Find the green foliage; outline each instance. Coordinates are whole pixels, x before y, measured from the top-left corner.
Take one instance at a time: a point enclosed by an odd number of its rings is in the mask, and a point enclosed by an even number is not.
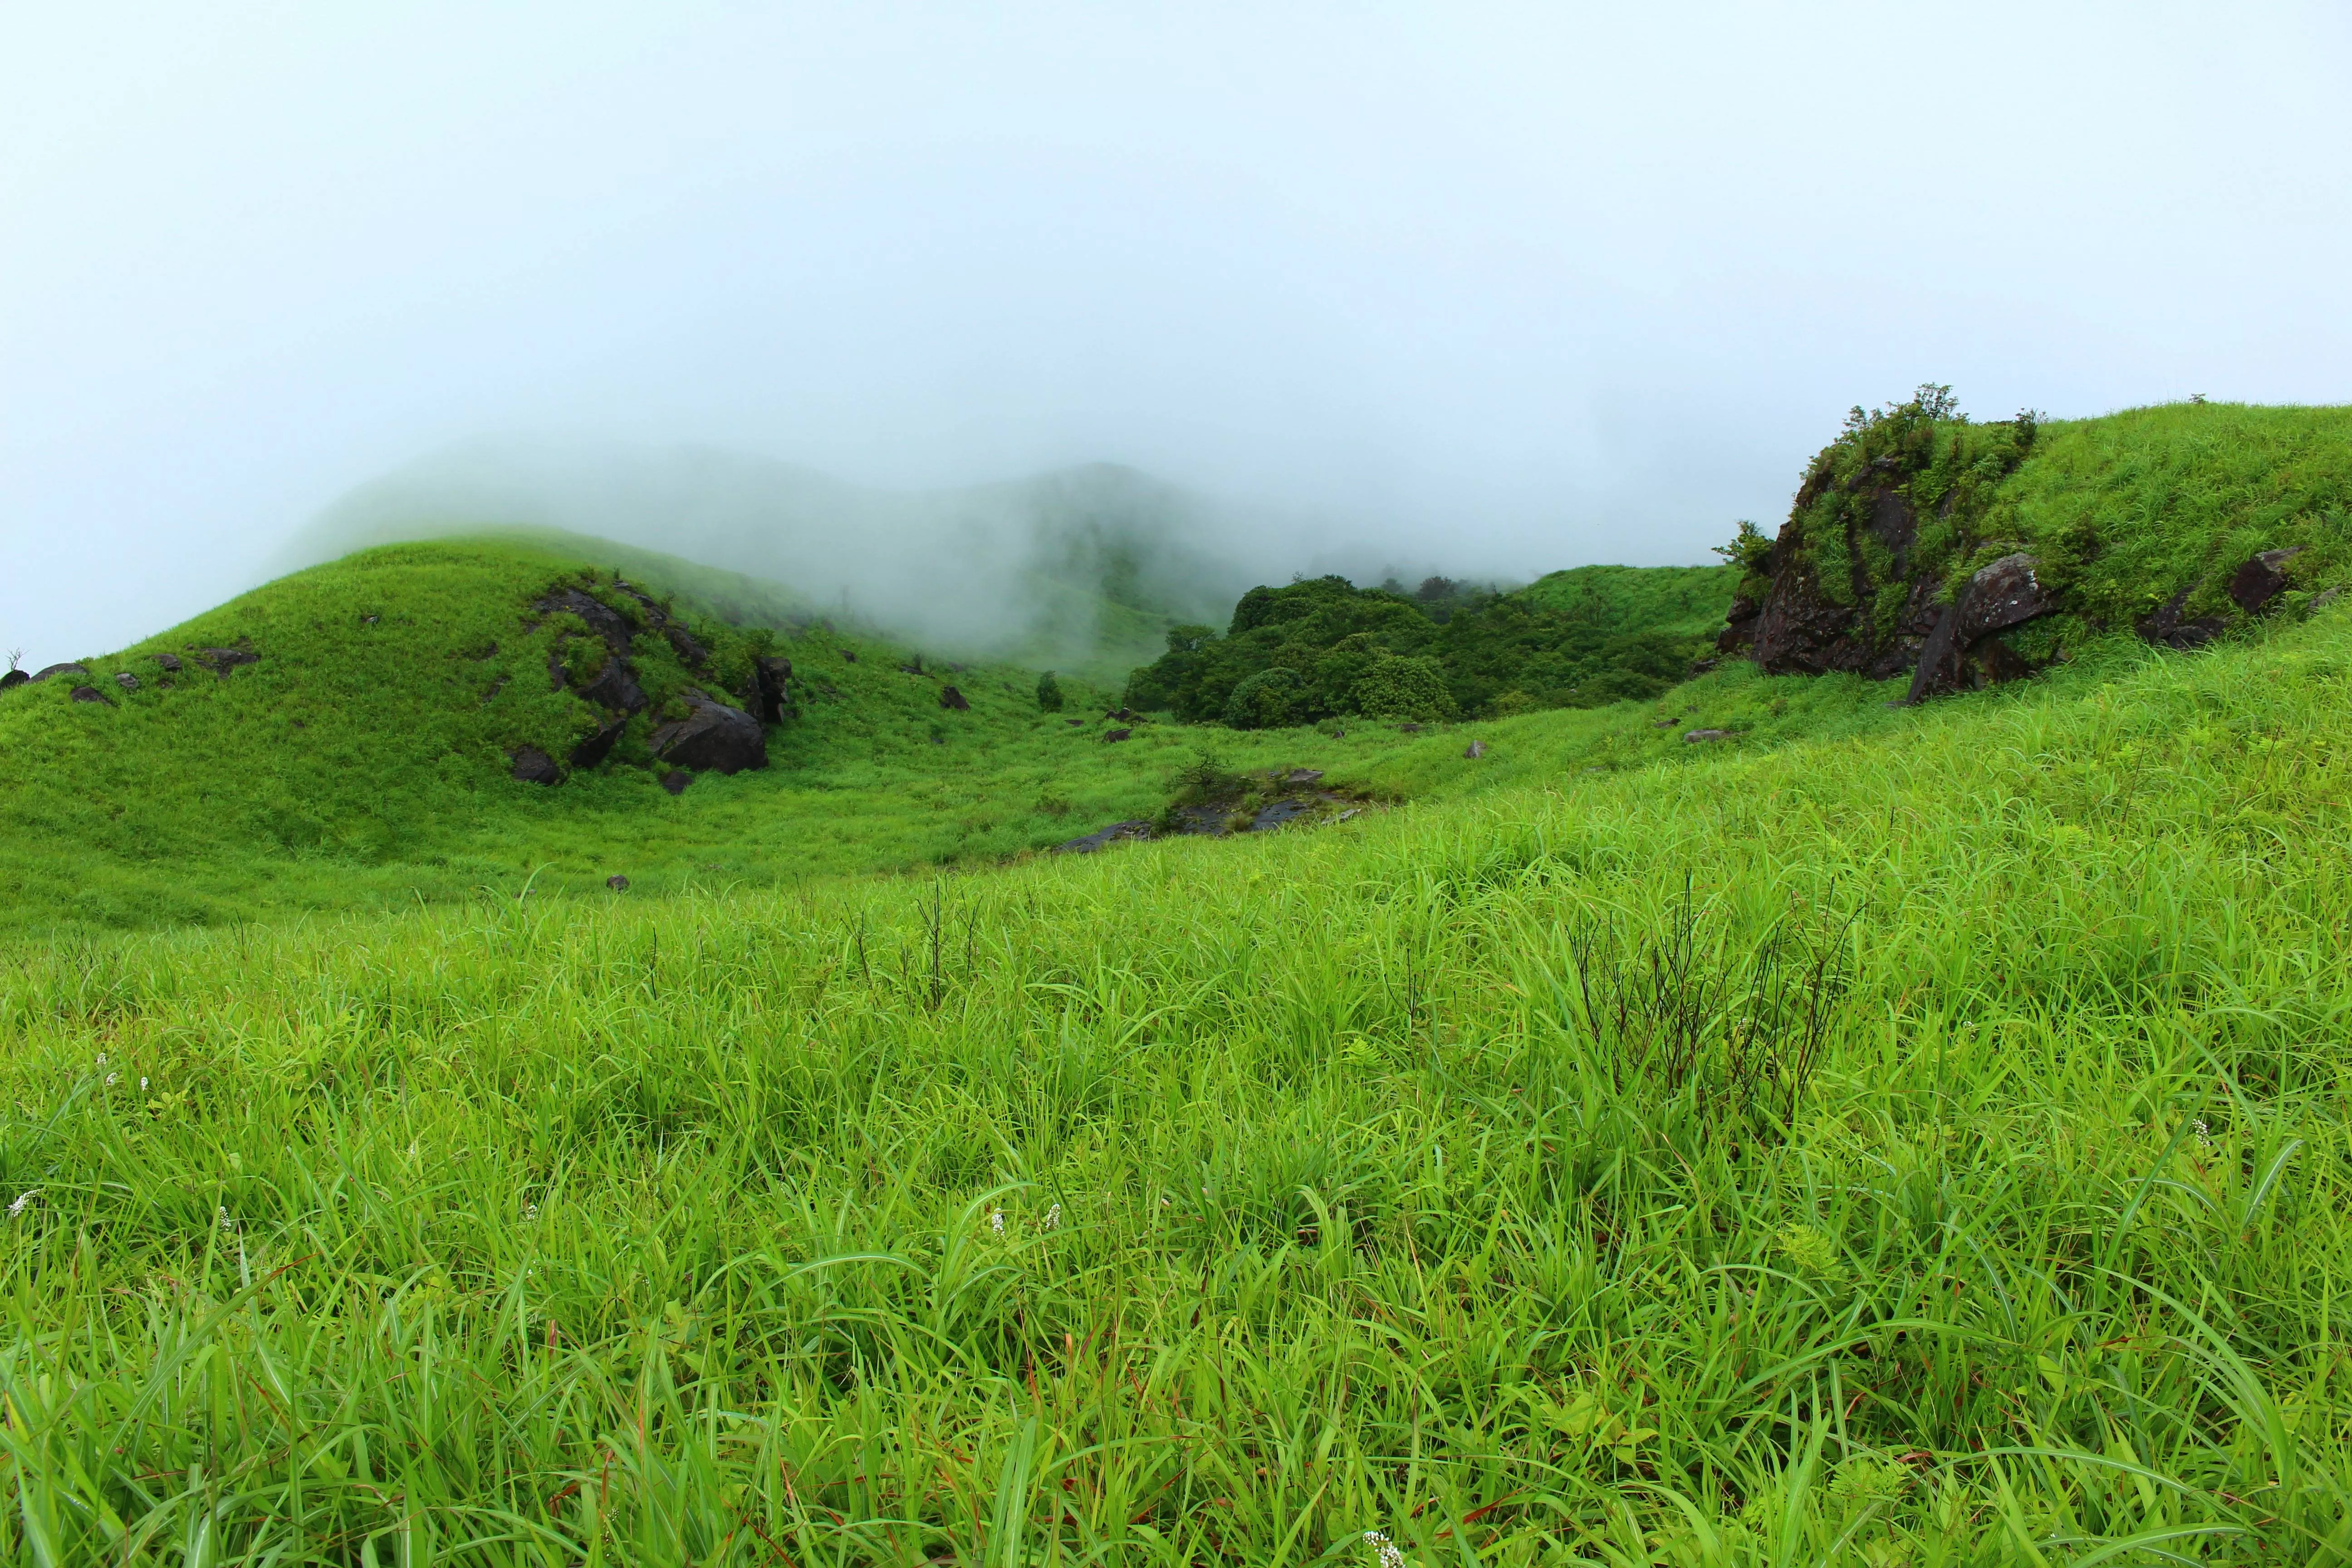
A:
[[[1063,710],[1065,704],[1064,695],[1055,670],[1047,670],[1041,674],[1036,684],[1035,692],[1038,707],[1043,712],[1057,713]]]
[[[1375,1563],[1371,1531],[1411,1563],[2336,1562],[2352,1547],[2352,1418],[2339,1281],[2352,1271],[2352,1101],[2339,1026],[2352,1005],[2343,711],[2352,698],[2352,616],[2335,610],[2191,659],[2108,640],[2043,680],[1892,712],[1868,681],[1720,671],[1670,693],[1671,713],[1725,722],[1735,742],[1690,747],[1643,709],[1543,712],[1481,725],[1491,756],[1465,763],[1458,732],[1362,754],[1444,799],[1311,833],[1150,845],[989,873],[646,897],[515,883],[462,906],[0,947],[0,1280],[14,1309],[0,1339],[0,1555],[37,1563]],[[1727,1097],[1819,995],[1826,1026],[1811,1071]],[[1764,957],[1830,945],[1835,984],[1774,990]],[[740,819],[821,840],[830,824],[772,795]],[[824,682],[856,676],[817,631],[788,645]],[[710,823],[635,814],[632,828],[704,840]],[[1223,772],[1270,761],[1254,734],[1227,737]],[[1026,678],[993,700],[1038,725]]]
[[[1189,721],[1222,721],[1240,729],[1311,723],[1343,716],[1423,720],[1606,703],[1654,696],[1679,681],[1722,622],[1737,574],[1732,569],[1591,567],[1551,574],[1515,595],[1496,595],[1434,577],[1412,597],[1387,587],[1364,591],[1336,576],[1252,590],[1239,601],[1225,637],[1197,625],[1172,629],[1166,655],[1129,677],[1125,704]]]
[[[1426,657],[1401,657],[1382,652],[1373,657],[1351,684],[1352,708],[1370,719],[1431,721],[1454,718],[1459,713],[1437,659]]]
[[[1233,689],[1221,717],[1228,727],[1244,730],[1281,728],[1293,723],[1298,715],[1302,683],[1297,671],[1279,666],[1249,675]]]

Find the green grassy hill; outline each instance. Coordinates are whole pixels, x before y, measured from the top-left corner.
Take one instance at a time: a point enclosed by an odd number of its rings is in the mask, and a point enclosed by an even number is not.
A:
[[[1711,638],[1720,631],[1742,574],[1737,566],[1651,567],[1593,565],[1550,573],[1512,595],[1586,621],[1612,634],[1656,633],[1680,637]]]
[[[20,922],[200,913],[317,911],[222,930],[54,931],[0,942],[0,1556],[36,1563],[898,1563],[908,1562],[1997,1564],[2352,1563],[2352,1056],[2351,604],[2301,601],[2184,653],[2115,627],[2041,675],[1894,709],[1888,682],[1726,666],[1651,700],[1431,727],[1232,732],[1150,725],[1125,745],[1036,710],[1031,672],[975,668],[956,714],[904,649],[825,629],[759,584],[680,577],[676,605],[725,661],[772,617],[810,699],[761,771],[698,778],[674,797],[629,756],[548,789],[506,776],[518,726],[561,744],[582,721],[549,681],[529,605],[583,559],[504,542],[378,551],[267,589],[136,651],[251,642],[259,662],[90,705],[52,683],[0,695],[7,856]],[[1007,853],[1164,802],[1209,740],[1230,767],[1310,766],[1382,808],[1236,843],[1177,838],[1078,858]],[[2198,493],[2201,468],[2097,465],[2069,514]],[[962,858],[920,877],[825,874]],[[659,563],[607,560],[649,588]]]

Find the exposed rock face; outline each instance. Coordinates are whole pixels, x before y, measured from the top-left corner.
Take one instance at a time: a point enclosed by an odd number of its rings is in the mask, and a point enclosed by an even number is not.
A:
[[[942,709],[958,711],[967,711],[970,708],[969,701],[956,686],[947,685],[941,689],[939,700]]]
[[[1685,743],[1703,743],[1717,742],[1730,738],[1731,732],[1718,729],[1698,729],[1685,733],[1683,738]]]
[[[207,647],[195,650],[195,656],[199,661],[214,670],[216,675],[225,679],[236,667],[257,664],[260,656],[249,647]]]
[[[628,660],[616,653],[607,657],[603,666],[594,677],[580,688],[580,696],[609,711],[631,713],[642,710],[646,705],[647,700]]]
[[[691,775],[680,770],[673,769],[664,774],[659,781],[663,788],[674,797],[682,795],[691,781]]]
[[[111,700],[97,689],[86,685],[75,687],[69,694],[69,700],[79,703],[96,703],[112,706]]]
[[[1474,760],[1481,758],[1486,754],[1486,748],[1483,740],[1474,740],[1465,750],[1463,754],[1465,759]]]
[[[12,668],[0,675],[0,690],[11,689],[16,687],[30,683],[31,676],[20,668]]]
[[[781,656],[766,656],[754,659],[752,676],[744,694],[747,707],[762,723],[781,723],[791,710],[790,685],[793,670],[790,659]]]
[[[2263,552],[2242,564],[2233,575],[2227,588],[2231,598],[2250,616],[2266,609],[2287,586],[2284,563],[2303,552],[2300,546]]]
[[[615,874],[605,879],[608,889],[617,892],[626,891],[630,884],[630,879],[624,874]]]
[[[139,690],[142,684],[135,675],[126,670],[116,674],[113,679],[118,687],[127,692]]]
[[[163,651],[153,656],[160,668],[166,672],[180,672],[184,668],[183,662],[177,655]]]
[[[1916,703],[1931,695],[1959,689],[1965,663],[1982,639],[2047,613],[2053,607],[2036,577],[2034,558],[2022,552],[2007,555],[1975,573],[1960,594],[1944,609],[1919,656],[1906,701]]]
[[[609,721],[598,730],[576,743],[570,756],[570,763],[574,769],[593,768],[602,763],[610,753],[626,729],[628,719],[625,714]]]
[[[1055,846],[1055,853],[1090,853],[1097,851],[1113,843],[1130,840],[1146,840],[1155,836],[1152,825],[1149,820],[1137,819],[1116,823],[1095,833]]]
[[[535,606],[541,615],[566,612],[576,616],[618,656],[625,657],[631,649],[631,628],[619,614],[588,594],[575,588],[564,588],[546,595]]]
[[[37,671],[29,678],[34,682],[45,681],[55,676],[63,675],[89,676],[89,670],[79,664],[68,662],[50,665]]]
[[[2183,608],[2191,590],[2185,586],[2152,613],[2137,623],[2136,629],[2145,640],[2179,649],[2191,649],[2204,646],[2226,629],[2226,623],[2219,615],[2209,615],[2189,619],[2182,619]]]
[[[511,752],[511,775],[516,781],[553,786],[562,781],[562,772],[552,758],[537,747],[523,745]]]
[[[768,762],[765,735],[758,721],[742,710],[717,702],[698,692],[688,692],[686,699],[691,710],[687,718],[660,726],[651,737],[656,756],[682,767],[730,774],[741,770],[764,768]]]
[[[1132,735],[1132,730],[1129,728],[1118,728],[1106,732],[1103,739],[1106,743],[1121,742],[1129,741]]]

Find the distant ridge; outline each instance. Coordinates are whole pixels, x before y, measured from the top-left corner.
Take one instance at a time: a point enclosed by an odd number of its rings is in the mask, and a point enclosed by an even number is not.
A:
[[[423,458],[352,490],[329,508],[287,548],[281,570],[317,564],[364,546],[520,526],[598,536],[793,585],[819,607],[958,653],[1118,673],[1159,653],[1166,626],[1223,613],[1238,594],[1266,575],[1263,521],[1119,464],[1093,464],[957,489],[897,490],[858,486],[802,465],[704,445],[656,447],[548,437],[473,440]]]

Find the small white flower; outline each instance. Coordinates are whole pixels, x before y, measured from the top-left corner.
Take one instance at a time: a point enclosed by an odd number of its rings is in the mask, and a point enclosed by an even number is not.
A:
[[[996,1235],[1003,1236],[1006,1230],[1005,1222],[1002,1208],[991,1210],[989,1218],[992,1228]]]
[[[149,1079],[143,1075],[140,1080],[139,1088],[142,1093],[147,1090],[149,1084]]]
[[[1057,1203],[1051,1206],[1045,1218],[1045,1227],[1049,1230],[1058,1229],[1061,1217],[1061,1205]]]
[[[109,1060],[107,1054],[101,1053],[97,1056],[95,1065],[99,1068],[104,1068]]]
[[[535,1203],[526,1203],[523,1217],[527,1220],[535,1220],[538,1216],[538,1208]]]
[[[226,1230],[233,1228],[233,1223],[227,1215],[224,1206],[216,1206],[216,1220],[220,1228]]]
[[[1405,1560],[1402,1552],[1384,1532],[1377,1531],[1365,1531],[1362,1540],[1375,1550],[1380,1568],[1404,1568]]]
[[[7,1214],[12,1218],[20,1217],[37,1195],[37,1188],[22,1193],[8,1205]]]
[[[120,1078],[118,1073],[109,1072],[103,1081],[104,1087],[113,1087]]]

